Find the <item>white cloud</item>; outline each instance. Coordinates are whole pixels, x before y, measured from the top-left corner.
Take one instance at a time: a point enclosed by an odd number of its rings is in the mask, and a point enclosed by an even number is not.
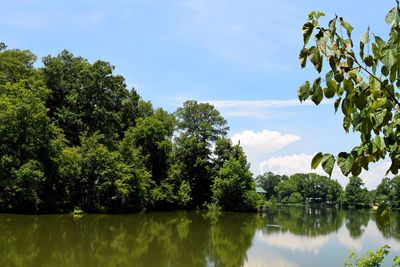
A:
[[[305,105],[313,105],[312,101],[309,101],[302,103],[297,99],[285,99],[279,100],[267,99],[265,100],[217,100],[203,101],[209,103],[213,105],[217,108],[240,108],[238,107],[247,108],[280,108],[296,106]]]
[[[292,175],[296,173],[306,173],[311,172],[310,164],[313,157],[313,155],[309,155],[302,153],[304,154],[295,154],[287,156],[273,157],[263,161],[259,164],[261,173],[270,171],[279,174]],[[316,169],[312,171],[320,174],[324,174],[321,168]]]
[[[312,172],[317,173],[323,175],[327,175],[320,166],[315,170],[311,170],[311,162],[314,155],[303,154],[295,154],[284,156],[276,157],[272,157],[259,163],[259,168],[261,173],[270,171],[279,174],[291,175],[297,173],[308,173]],[[386,172],[390,165],[390,160],[384,160],[370,165],[369,171],[363,171],[359,176],[364,180],[365,186],[369,189],[374,189],[380,182],[382,178],[386,176]],[[343,176],[339,168],[335,165],[332,176],[333,178],[338,180],[342,185],[346,185],[348,181],[347,177]]]
[[[276,131],[272,131],[264,129],[264,130],[257,132],[250,130],[246,130],[242,132],[236,134],[231,137],[232,142],[236,145],[239,141],[250,161],[254,160],[259,156],[263,154],[276,152],[280,150],[286,146],[294,142],[301,140],[300,136],[292,134],[284,134],[280,132]]]
[[[301,107],[308,106],[312,106],[316,104],[309,100],[301,103],[298,99],[265,99],[263,100],[215,100],[201,101],[204,103],[210,103],[221,112],[224,116],[229,117],[251,117],[264,118],[268,117],[273,118],[282,117],[283,113],[281,112],[277,113],[271,111],[275,109]],[[331,104],[333,101],[325,99],[320,105]]]

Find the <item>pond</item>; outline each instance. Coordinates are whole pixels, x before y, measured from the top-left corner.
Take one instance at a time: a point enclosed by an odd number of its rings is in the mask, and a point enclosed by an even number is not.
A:
[[[260,214],[244,213],[224,213],[218,214],[201,211],[181,212],[155,212],[140,214],[118,215],[85,215],[81,217],[74,217],[70,215],[18,215],[4,214],[0,215],[0,266],[87,266],[176,266],[180,267],[201,266],[286,266],[290,267],[301,266],[342,266],[350,248],[361,254],[385,244],[391,245],[391,253],[388,257],[387,266],[395,254],[400,256],[400,218],[398,214],[391,214],[389,224],[377,221],[374,213],[367,211],[345,211],[333,209],[320,209],[285,207],[268,209]]]

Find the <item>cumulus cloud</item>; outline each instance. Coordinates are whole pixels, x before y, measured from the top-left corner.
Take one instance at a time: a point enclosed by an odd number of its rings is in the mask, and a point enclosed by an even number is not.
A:
[[[304,154],[296,154],[285,156],[276,157],[272,157],[268,159],[263,161],[259,164],[261,173],[270,171],[279,174],[291,175],[297,173],[306,173],[311,172],[310,164],[313,157],[313,155],[309,155],[302,153]],[[313,171],[322,174],[324,172],[319,168],[319,169]]]
[[[236,134],[231,137],[232,142],[235,144],[239,142],[243,148],[247,155],[250,160],[253,160],[257,157],[263,154],[276,152],[280,150],[286,146],[294,142],[301,140],[300,136],[292,134],[286,134],[276,131],[271,131],[265,129],[257,132],[250,130],[246,130],[242,132]]]
[[[272,157],[259,163],[259,169],[261,173],[270,171],[279,174],[291,175],[297,173],[308,173],[313,172],[322,175],[327,175],[320,166],[315,170],[311,170],[311,163],[313,155],[306,154],[302,153],[303,154],[295,154],[284,156]],[[390,166],[390,160],[384,160],[374,164],[370,164],[369,172],[364,170],[359,176],[364,180],[365,186],[369,189],[375,189],[380,182],[382,178],[386,176],[386,172]],[[346,185],[348,181],[347,177],[343,176],[339,168],[335,165],[333,172],[332,177],[338,180],[342,185]]]

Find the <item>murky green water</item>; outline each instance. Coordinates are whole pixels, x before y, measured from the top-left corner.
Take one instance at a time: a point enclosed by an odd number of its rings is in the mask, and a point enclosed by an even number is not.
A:
[[[389,244],[392,248],[388,260],[392,259],[394,255],[400,255],[400,217],[392,214],[389,225],[377,222],[374,214],[367,211],[356,211],[320,210],[304,208],[287,208],[271,209],[261,214],[231,213],[223,213],[217,218],[202,212],[170,212],[124,215],[85,215],[79,219],[69,215],[44,215],[40,216],[0,214],[0,266],[88,266],[177,266],[181,267],[200,266],[308,266],[343,266],[343,259],[347,256],[349,247],[363,254],[369,249],[375,249],[384,244]]]

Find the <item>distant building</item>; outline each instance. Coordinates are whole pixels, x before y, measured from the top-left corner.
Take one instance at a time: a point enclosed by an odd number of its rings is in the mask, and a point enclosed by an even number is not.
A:
[[[257,186],[256,188],[256,192],[260,194],[265,198],[266,197],[266,193],[268,193],[261,187]]]

